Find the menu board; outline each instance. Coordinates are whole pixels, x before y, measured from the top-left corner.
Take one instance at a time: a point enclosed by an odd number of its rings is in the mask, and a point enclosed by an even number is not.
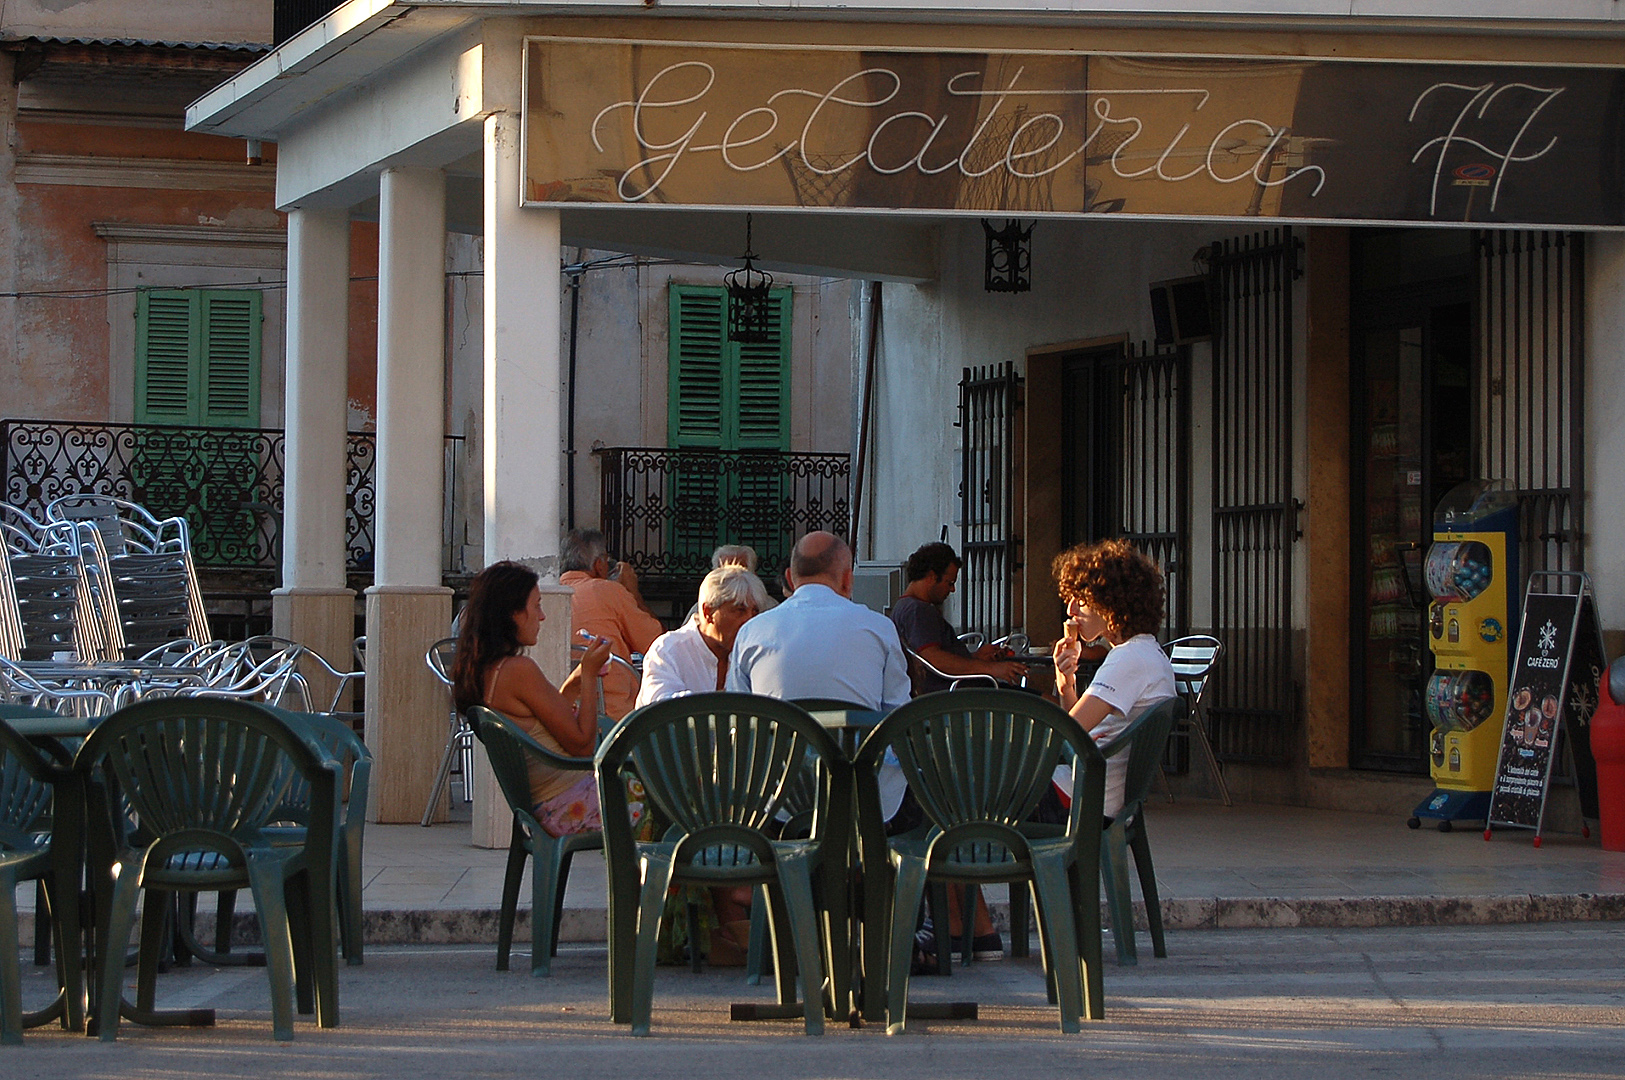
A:
[[[1569,740],[1584,817],[1597,817],[1596,774],[1589,744],[1589,723],[1597,705],[1599,684],[1605,665],[1598,623],[1588,583],[1576,593],[1560,594],[1531,591],[1526,595],[1488,821],[1539,830],[1561,735]]]

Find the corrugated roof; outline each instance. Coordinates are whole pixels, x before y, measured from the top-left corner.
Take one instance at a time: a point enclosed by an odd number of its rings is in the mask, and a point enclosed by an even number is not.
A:
[[[207,50],[251,54],[266,54],[273,48],[269,43],[241,43],[197,42],[144,39],[28,35],[4,40],[12,42],[32,42],[55,44],[137,47],[157,47]]]

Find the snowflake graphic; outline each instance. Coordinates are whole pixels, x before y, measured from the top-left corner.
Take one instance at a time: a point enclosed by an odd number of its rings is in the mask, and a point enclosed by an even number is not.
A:
[[[1557,632],[1557,628],[1552,621],[1548,620],[1539,632],[1538,646],[1543,653],[1548,651],[1555,647]]]

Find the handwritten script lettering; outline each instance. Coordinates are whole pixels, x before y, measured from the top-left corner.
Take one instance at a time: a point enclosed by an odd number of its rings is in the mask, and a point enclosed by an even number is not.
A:
[[[1438,214],[1439,191],[1447,157],[1455,150],[1470,148],[1480,151],[1499,164],[1491,193],[1490,210],[1495,211],[1510,164],[1535,161],[1549,154],[1559,143],[1554,135],[1539,149],[1520,154],[1521,144],[1540,113],[1565,91],[1563,87],[1541,87],[1526,83],[1497,84],[1492,81],[1477,85],[1443,82],[1427,87],[1415,100],[1408,119],[1413,123],[1429,98],[1454,93],[1467,97],[1453,119],[1448,132],[1425,141],[1411,158],[1412,163],[1418,162],[1431,150],[1436,150],[1429,209],[1430,214]],[[1504,150],[1496,150],[1461,130],[1473,119],[1484,121],[1499,102],[1505,110],[1528,108]],[[1534,98],[1520,107],[1519,98]],[[1512,119],[1517,122],[1520,116],[1514,112]]]
[[[688,60],[668,64],[648,78],[633,97],[604,106],[593,118],[590,131],[594,148],[605,154],[605,124],[626,118],[640,158],[620,172],[615,191],[626,203],[647,200],[659,193],[687,157],[714,154],[726,169],[742,173],[760,170],[790,155],[807,171],[825,177],[864,167],[880,175],[956,173],[969,180],[1001,171],[1014,180],[1036,181],[1089,159],[1091,147],[1111,145],[1104,163],[1116,177],[1177,184],[1201,178],[1225,185],[1247,180],[1266,188],[1298,182],[1314,197],[1327,181],[1319,164],[1281,164],[1289,129],[1257,116],[1236,117],[1220,124],[1216,134],[1193,146],[1182,146],[1213,96],[1207,88],[1102,89],[1027,85],[1023,66],[995,89],[980,88],[984,73],[973,69],[954,73],[941,87],[949,98],[974,99],[978,115],[970,134],[949,145],[950,113],[894,107],[907,88],[903,74],[885,66],[870,66],[843,76],[825,89],[793,86],[774,91],[738,112],[712,116],[719,72],[708,61]],[[1171,137],[1154,133],[1166,128],[1172,102],[1187,115]],[[845,147],[832,161],[816,148]],[[851,145],[853,132],[869,132],[861,146]],[[1169,165],[1178,159],[1196,162],[1177,172]],[[1018,119],[1009,115],[1016,102],[1023,108]],[[1138,107],[1156,99],[1155,111]]]

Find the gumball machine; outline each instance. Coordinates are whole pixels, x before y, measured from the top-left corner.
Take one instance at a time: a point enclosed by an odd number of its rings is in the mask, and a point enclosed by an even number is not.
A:
[[[1488,811],[1504,717],[1516,617],[1513,607],[1519,592],[1516,491],[1504,482],[1473,481],[1456,486],[1442,499],[1436,511],[1434,540],[1424,560],[1424,573],[1430,597],[1427,636],[1435,667],[1424,691],[1424,704],[1430,723],[1430,771],[1436,790],[1417,807],[1408,824],[1417,829],[1423,819],[1436,820],[1440,831],[1450,831],[1455,821],[1484,821]]]

